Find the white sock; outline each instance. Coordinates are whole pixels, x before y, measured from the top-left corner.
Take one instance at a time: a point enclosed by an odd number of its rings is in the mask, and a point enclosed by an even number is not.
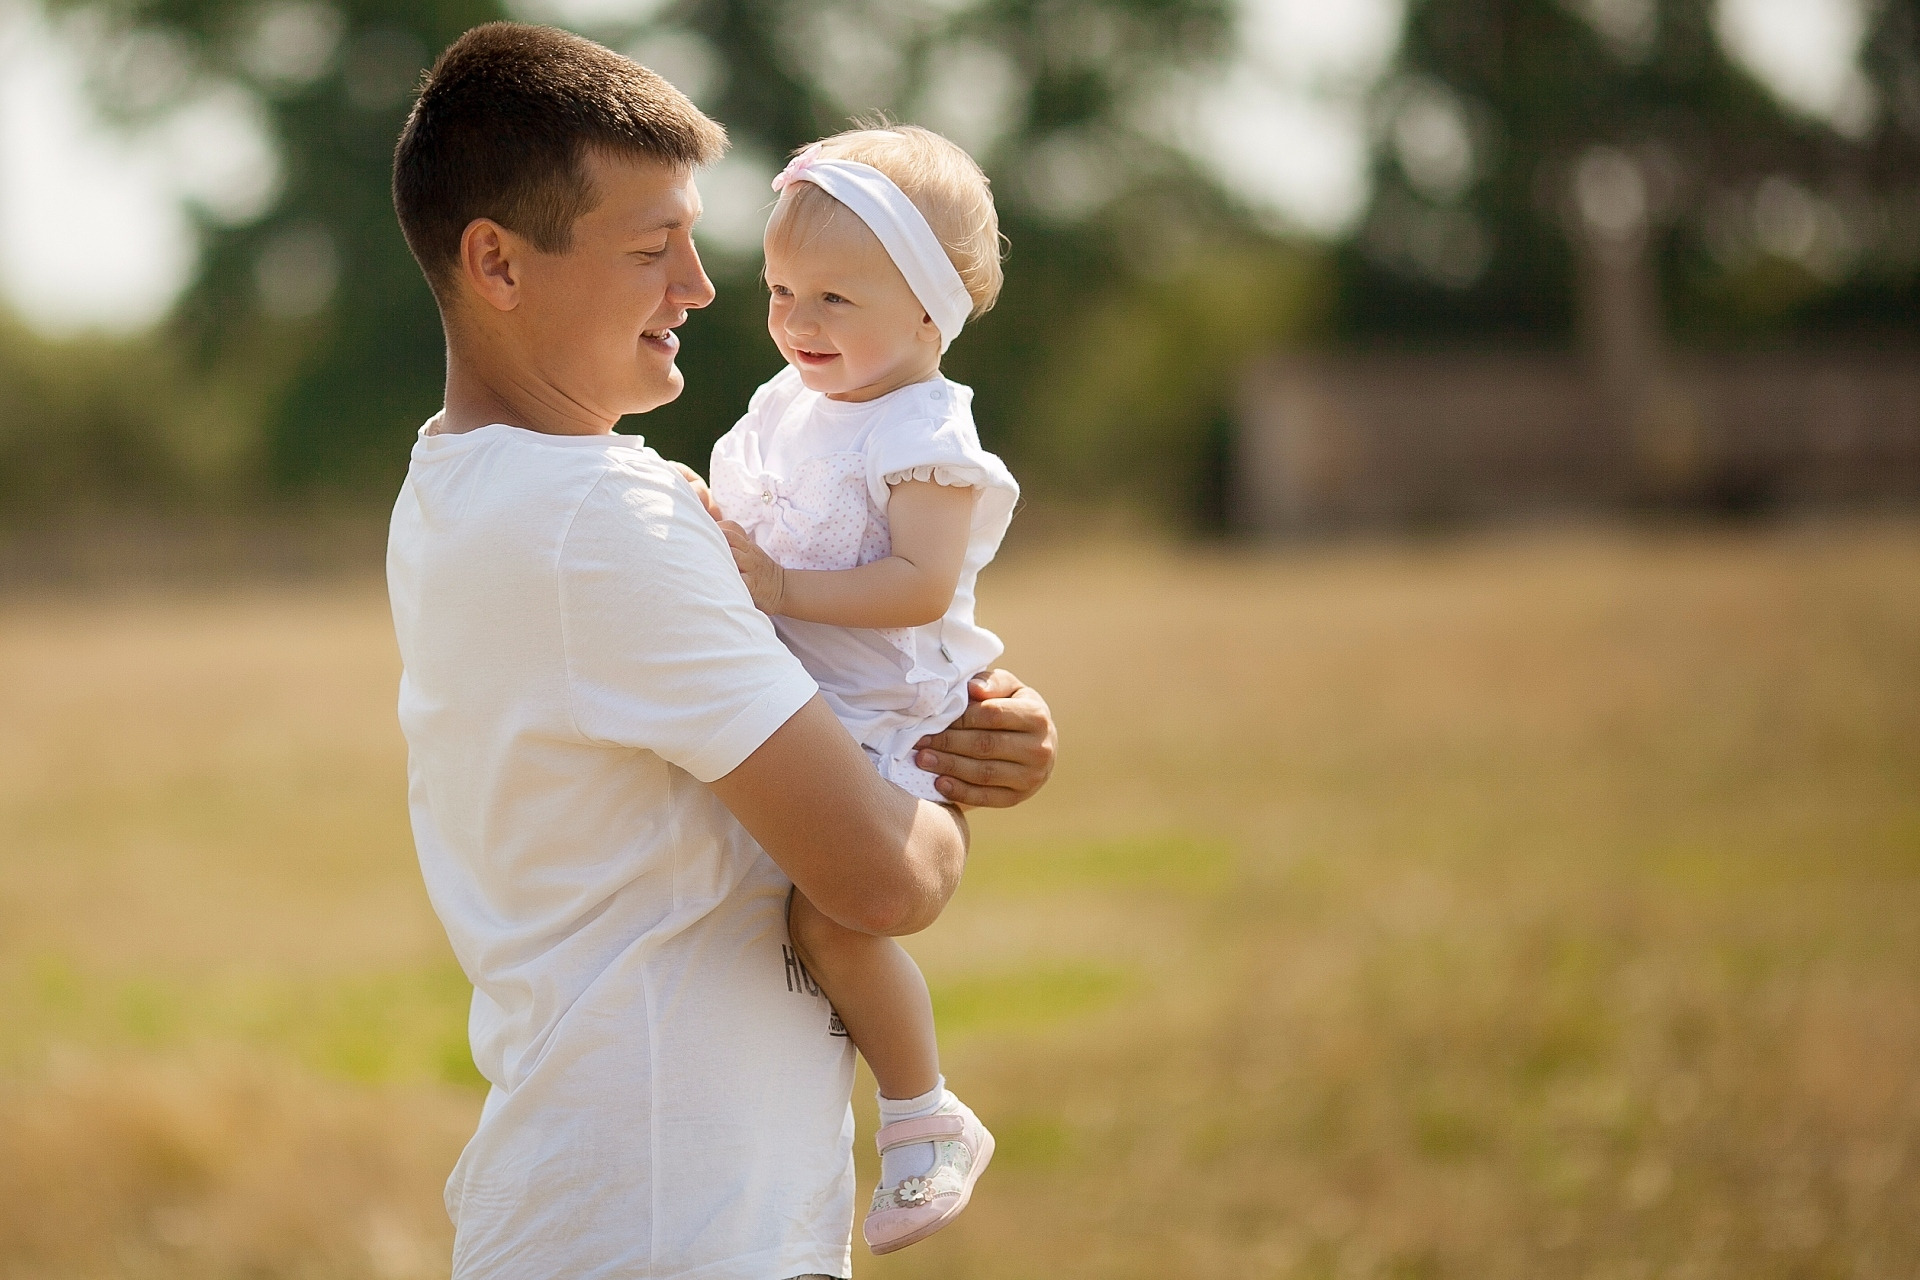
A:
[[[933,1169],[936,1158],[933,1142],[924,1142],[898,1147],[883,1153],[881,1179],[884,1185],[893,1186],[905,1178],[925,1175]],[[932,1090],[915,1098],[895,1100],[877,1094],[880,1121],[882,1126],[901,1121],[928,1117],[937,1113],[950,1097],[942,1075]]]

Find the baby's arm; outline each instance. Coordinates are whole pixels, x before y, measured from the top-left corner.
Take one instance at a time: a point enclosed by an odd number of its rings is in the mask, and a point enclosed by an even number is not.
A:
[[[767,613],[847,627],[886,628],[919,626],[940,619],[950,606],[965,557],[978,489],[911,480],[891,486],[887,513],[891,536],[891,554],[853,569],[832,571],[784,569],[759,548],[737,523],[721,523],[737,564],[757,606]]]

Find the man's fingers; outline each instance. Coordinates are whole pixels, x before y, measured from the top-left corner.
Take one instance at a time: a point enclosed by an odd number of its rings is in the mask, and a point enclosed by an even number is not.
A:
[[[980,729],[951,728],[923,740],[918,744],[921,748],[961,758],[1001,760],[1026,766],[1039,764],[1050,748],[1037,735]]]
[[[1028,754],[1029,741],[993,731],[953,728],[924,740],[921,745],[931,751],[969,758],[1020,761]]]
[[[969,683],[969,695],[975,702],[992,699],[1010,698],[1023,687],[1019,679],[1010,672],[1000,669],[992,669],[975,677]]]
[[[944,731],[923,738],[917,743],[916,764],[937,776],[935,786],[948,798],[967,805],[1003,808],[1019,803],[1043,785],[1052,771],[1055,749],[1051,719],[1044,700],[1008,672],[996,669],[975,677],[969,684],[970,704],[960,718]]]
[[[951,777],[943,776],[936,779],[935,786],[947,800],[970,807],[1011,808],[1026,796],[1026,792],[1003,787],[974,785]]]
[[[1018,787],[1029,782],[1030,767],[1021,762],[997,759],[983,759],[934,751],[922,751],[916,754],[916,763],[928,771],[974,785],[992,787]]]
[[[1037,733],[1041,729],[1038,719],[1029,708],[1019,702],[1010,700],[971,702],[959,719],[954,722],[955,726],[963,729],[994,730],[1019,733]]]

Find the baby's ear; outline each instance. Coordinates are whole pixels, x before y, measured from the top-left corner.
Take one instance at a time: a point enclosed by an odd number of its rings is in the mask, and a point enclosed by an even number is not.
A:
[[[929,314],[923,312],[922,320],[917,335],[920,340],[940,341],[941,335],[937,325]]]

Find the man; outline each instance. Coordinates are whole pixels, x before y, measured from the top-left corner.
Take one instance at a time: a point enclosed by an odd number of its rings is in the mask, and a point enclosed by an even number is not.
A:
[[[790,884],[840,923],[872,933],[911,933],[933,920],[956,885],[965,853],[965,819],[882,782],[749,599],[720,532],[678,472],[613,425],[679,394],[675,328],[714,296],[690,237],[700,210],[694,172],[721,154],[725,134],[659,77],[592,43],[551,29],[497,23],[462,36],[432,70],[396,150],[394,189],[399,221],[440,305],[448,346],[446,406],[422,431],[392,521],[388,575],[404,668],[400,709],[410,749],[410,806],[427,889],[475,990],[470,1029],[476,1063],[492,1085],[478,1129],[447,1184],[458,1277],[672,1276],[756,1280],[850,1273],[852,1051],[784,935]],[[955,802],[1010,805],[1039,787],[1052,765],[1052,726],[1043,702],[1004,673],[990,673],[962,724],[932,740],[925,762]]]

